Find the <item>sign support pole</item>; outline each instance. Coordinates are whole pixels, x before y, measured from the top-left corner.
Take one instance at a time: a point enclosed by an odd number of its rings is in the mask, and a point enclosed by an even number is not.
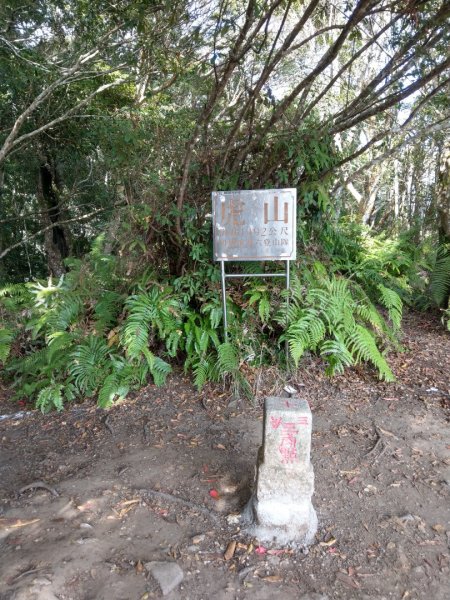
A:
[[[290,262],[288,259],[286,262],[286,315],[288,315],[290,298],[289,299],[290,293]],[[288,367],[289,355],[289,344],[287,338],[285,341],[286,367],[287,368]]]
[[[223,319],[224,333],[224,341],[227,342],[228,334],[227,312],[226,295],[226,280],[225,265],[225,261],[220,261],[221,265],[221,276],[222,298]]]

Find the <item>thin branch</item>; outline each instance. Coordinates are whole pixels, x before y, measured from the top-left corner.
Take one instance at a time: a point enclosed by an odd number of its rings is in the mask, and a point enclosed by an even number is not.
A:
[[[118,203],[109,207],[103,207],[82,216],[56,222],[49,225],[30,235],[18,242],[12,245],[4,250],[0,253],[0,260],[3,258],[13,250],[18,247],[25,244],[46,232],[47,231],[59,226],[64,225],[75,222],[81,222],[89,219],[99,213],[119,207],[125,205],[122,203]]]
[[[19,137],[19,133],[22,127],[31,114],[44,102],[61,86],[67,83],[70,78],[98,55],[102,45],[107,39],[122,26],[118,25],[103,36],[97,46],[89,51],[79,56],[71,67],[67,68],[62,75],[41,91],[23,112],[19,115],[0,149],[0,164],[4,161],[11,149],[23,140],[35,136],[35,131]],[[93,95],[88,96],[87,102],[97,93],[107,88],[101,86]],[[76,105],[75,110],[87,103],[83,101]],[[53,120],[52,125],[65,119]],[[48,126],[44,126],[44,130],[48,128]],[[73,110],[67,112],[69,115]],[[39,131],[43,130],[40,127]]]
[[[311,85],[314,80],[332,63],[351,32],[378,2],[378,0],[360,0],[348,20],[341,32],[333,44],[327,49],[311,72],[297,84],[288,96],[278,105],[257,136],[254,137],[252,141],[244,146],[236,155],[231,167],[232,171],[236,169],[237,165],[241,164],[244,159],[265,137],[271,129],[283,116],[287,109],[304,89]]]
[[[333,86],[361,55],[365,53],[378,39],[382,35],[400,19],[400,15],[397,15],[384,27],[380,30],[348,60],[326,86],[310,104],[309,104],[301,115],[301,119],[306,119],[313,109],[328,92]]]
[[[46,67],[40,63],[33,61],[23,56],[18,48],[11,42],[2,36],[0,36],[0,42],[6,45],[13,54],[18,58],[26,63],[43,70],[50,73],[50,69]]]
[[[377,164],[382,162],[398,153],[401,150],[413,142],[434,132],[444,130],[450,127],[450,115],[447,116],[434,123],[433,125],[425,127],[413,135],[408,137],[389,150],[378,156],[372,160],[367,162],[361,167],[355,171],[342,182],[334,188],[333,193],[336,193],[338,189],[346,186],[354,179],[362,173]]]
[[[295,26],[286,38],[284,42],[271,61],[267,62],[256,84],[249,94],[249,97],[236,120],[227,138],[223,155],[221,171],[225,168],[226,163],[232,143],[239,129],[242,122],[249,110],[253,105],[254,100],[258,95],[273,71],[282,59],[288,52],[294,41],[302,30],[314,11],[318,4],[319,0],[312,0],[306,8],[303,14]],[[276,38],[277,40],[285,21],[283,20],[278,31]]]
[[[411,49],[415,48],[416,44],[426,36],[430,36],[430,29],[435,30],[441,22],[445,22],[450,13],[450,4],[444,4],[439,11],[423,24],[417,32],[406,41],[403,45],[370,82],[364,88],[351,104],[334,116],[335,122],[342,116],[342,121],[348,115],[359,109],[359,107],[367,108],[367,100],[373,93],[379,84],[392,75],[394,67],[403,64],[404,61],[410,58],[406,55]]]
[[[382,112],[408,97],[423,87],[447,69],[450,65],[450,56],[425,75],[399,92],[394,93],[380,100],[380,102],[361,112],[353,117],[340,122],[331,129],[331,133],[337,133],[347,130],[361,122],[366,120],[370,117]]]
[[[8,140],[6,140],[3,148],[0,152],[0,164],[13,149],[18,145],[32,138],[62,122],[72,117],[73,113],[87,104],[97,95],[110,88],[115,87],[129,81],[129,78],[123,78],[98,87],[95,91],[90,94],[62,115],[54,119],[29,133],[21,135],[7,145]]]

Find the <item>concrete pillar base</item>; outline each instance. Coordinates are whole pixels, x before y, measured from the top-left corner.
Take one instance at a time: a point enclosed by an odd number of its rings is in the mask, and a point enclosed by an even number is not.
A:
[[[258,453],[258,459],[255,491],[242,513],[242,524],[244,531],[265,543],[275,543],[279,545],[306,546],[313,542],[318,526],[318,518],[311,501],[314,490],[314,474],[310,459],[312,416],[308,403],[304,400],[277,398],[266,398],[264,417],[264,431],[263,444]]]
[[[311,501],[304,501],[300,503],[286,502],[282,500],[276,500],[260,503],[254,494],[242,511],[241,520],[244,532],[263,543],[285,546],[306,547],[313,543],[318,527],[318,518]]]

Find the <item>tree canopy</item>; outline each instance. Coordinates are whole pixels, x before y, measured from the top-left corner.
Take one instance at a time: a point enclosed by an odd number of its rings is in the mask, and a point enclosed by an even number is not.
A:
[[[217,286],[217,272],[211,260],[210,193],[215,190],[297,187],[299,255],[325,264],[329,279],[311,265],[311,289],[325,289],[352,313],[362,301],[348,298],[333,277],[361,277],[362,293],[389,309],[395,330],[398,301],[383,290],[393,287],[385,278],[377,282],[377,293],[366,288],[378,265],[387,275],[403,277],[395,293],[424,277],[415,289],[423,305],[425,290],[434,290],[436,304],[445,307],[448,298],[450,225],[449,162],[450,2],[443,0],[231,0],[122,0],[112,3],[101,0],[4,0],[0,9],[0,277],[4,283],[39,280],[50,275],[76,286],[82,281],[83,269],[93,278],[103,260],[112,268],[100,285],[122,298],[157,281],[173,286],[199,315],[209,297],[203,282]],[[287,333],[297,360],[305,348],[317,349],[319,342],[310,327],[327,328],[329,304],[318,307],[298,291],[298,303],[307,312],[290,316],[304,325]],[[339,364],[352,363],[343,349],[357,357],[370,356],[380,372],[388,373],[376,354],[361,348],[352,324],[347,323],[332,343],[343,344]],[[255,290],[250,305],[259,305],[263,334],[267,334],[267,289]],[[109,333],[134,312],[117,300],[117,311],[111,319]],[[99,300],[92,289],[78,300],[89,313]],[[133,361],[139,356],[130,349],[126,329],[121,343]],[[222,318],[211,312],[208,331],[214,332]],[[222,349],[219,354],[228,366],[240,364]],[[393,266],[392,259],[409,244],[409,251]],[[371,256],[366,274],[361,273],[366,252]],[[205,334],[216,346],[215,334]],[[339,353],[336,346],[322,351]],[[288,321],[277,326],[289,330]],[[153,375],[159,371],[150,360]]]

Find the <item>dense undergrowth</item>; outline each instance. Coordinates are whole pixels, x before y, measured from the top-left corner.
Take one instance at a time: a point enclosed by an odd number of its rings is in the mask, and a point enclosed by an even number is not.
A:
[[[368,363],[378,376],[388,382],[395,380],[388,362],[388,350],[399,349],[403,304],[417,304],[423,307],[448,303],[450,260],[449,248],[442,246],[437,253],[415,245],[406,236],[399,239],[372,236],[358,227],[344,223],[339,227],[322,229],[320,251],[304,239],[304,257],[291,267],[292,284],[288,299],[286,291],[271,282],[247,278],[232,288],[229,295],[230,334],[227,340],[223,338],[219,272],[211,262],[209,244],[199,241],[190,248],[196,265],[188,274],[172,279],[161,270],[145,269],[131,280],[120,257],[106,253],[103,235],[96,239],[89,254],[81,260],[70,259],[67,274],[59,279],[4,286],[0,292],[0,308],[3,325],[0,330],[0,358],[5,379],[10,381],[16,398],[29,398],[40,410],[62,409],[67,402],[94,397],[104,409],[152,379],[156,385],[163,385],[174,364],[192,373],[195,385],[200,388],[208,381],[228,380],[237,393],[252,396],[251,379],[255,369],[265,364],[278,364],[284,369],[297,367],[305,353],[312,352],[322,356],[327,374],[334,375],[355,364]],[[288,344],[290,357],[286,365],[285,340]],[[246,264],[243,268],[250,272],[256,265]]]

